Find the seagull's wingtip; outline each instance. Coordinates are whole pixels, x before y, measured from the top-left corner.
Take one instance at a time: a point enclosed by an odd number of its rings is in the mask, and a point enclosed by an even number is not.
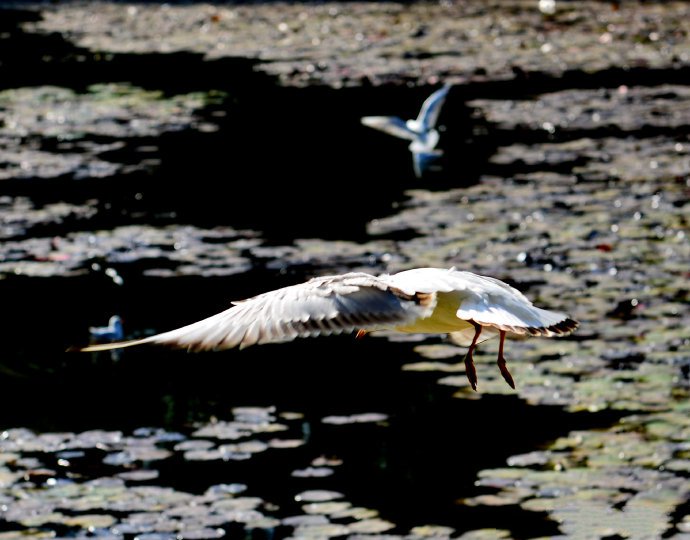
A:
[[[379,129],[383,126],[390,124],[392,120],[391,117],[381,116],[365,116],[360,118],[360,123],[365,126]]]
[[[573,319],[567,316],[564,319],[557,323],[549,326],[545,329],[548,333],[546,335],[567,336],[573,333],[578,329],[580,325],[579,321]]]
[[[114,349],[123,346],[119,343],[108,343],[104,344],[96,344],[84,346],[72,346],[68,348],[65,352],[95,352]]]
[[[97,352],[116,349],[129,347],[151,342],[149,339],[145,338],[141,339],[126,341],[119,341],[104,343],[99,343],[82,346],[72,346],[65,350],[68,352]]]

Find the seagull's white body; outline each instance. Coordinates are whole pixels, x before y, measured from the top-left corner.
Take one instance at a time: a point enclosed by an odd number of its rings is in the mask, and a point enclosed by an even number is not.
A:
[[[471,352],[479,341],[482,328],[487,328],[484,339],[497,334],[501,336],[500,358],[505,333],[548,336],[568,334],[578,325],[565,314],[537,308],[516,289],[497,279],[454,269],[418,268],[390,275],[375,276],[365,273],[352,273],[314,278],[304,283],[275,290],[235,303],[233,307],[208,318],[178,329],[137,340],[87,346],[80,350],[95,351],[145,344],[169,345],[194,351],[242,348],[257,344],[284,342],[298,338],[358,331],[389,330],[412,333],[448,333],[459,344],[470,345],[469,360],[471,365]]]
[[[366,116],[361,119],[362,124],[380,130],[397,137],[412,141],[407,148],[412,152],[414,170],[417,177],[421,177],[426,169],[442,155],[442,151],[436,148],[440,138],[439,133],[435,128],[439,114],[452,85],[445,85],[430,95],[424,102],[417,118],[405,121],[398,117],[392,116]]]

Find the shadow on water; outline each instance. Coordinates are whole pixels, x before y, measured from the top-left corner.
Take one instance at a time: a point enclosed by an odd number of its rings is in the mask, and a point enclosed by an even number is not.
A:
[[[182,491],[201,492],[218,481],[247,483],[253,492],[277,503],[289,516],[294,494],[314,487],[314,479],[290,478],[290,473],[320,456],[336,457],[344,462],[332,477],[316,485],[343,492],[357,505],[374,508],[404,530],[424,522],[479,527],[510,526],[516,535],[555,534],[556,529],[538,513],[525,514],[509,507],[488,510],[463,507],[456,500],[478,494],[473,484],[480,469],[503,465],[508,456],[530,450],[572,429],[610,425],[618,416],[611,414],[568,414],[555,407],[530,407],[513,397],[484,396],[478,402],[454,399],[431,379],[400,371],[401,363],[413,357],[409,344],[397,344],[374,338],[358,343],[349,336],[221,353],[192,355],[151,348],[127,351],[114,363],[107,354],[55,356],[50,360],[61,363],[60,371],[23,381],[16,379],[0,399],[0,424],[15,423],[52,431],[79,430],[95,428],[129,431],[142,426],[163,426],[175,430],[187,430],[193,420],[208,421],[209,417],[228,418],[232,406],[276,406],[278,411],[299,411],[305,415],[307,446],[286,453],[260,455],[247,462],[188,462],[178,456],[162,464],[155,485],[170,485]],[[322,416],[373,411],[392,415],[383,425],[371,424],[336,426],[321,423]],[[97,461],[88,465],[93,475],[102,465]],[[539,431],[525,428],[539,424]]]

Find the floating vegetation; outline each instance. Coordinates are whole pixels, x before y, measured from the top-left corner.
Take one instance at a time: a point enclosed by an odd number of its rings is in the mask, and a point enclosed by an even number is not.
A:
[[[338,416],[336,415],[324,417],[321,421],[326,424],[339,425],[369,423],[378,423],[386,421],[388,419],[388,415],[380,413],[359,413],[361,414],[356,414],[344,416]]]
[[[135,261],[142,264],[144,275],[166,277],[190,275],[225,276],[244,272],[251,268],[251,263],[244,253],[248,249],[261,243],[254,233],[223,227],[207,229],[190,226],[167,226],[158,228],[149,226],[131,225],[108,230],[70,233],[61,238],[35,238],[4,242],[0,250],[3,260],[0,264],[0,279],[3,275],[48,276],[73,276],[108,271],[103,265],[124,265]]]
[[[377,518],[373,518],[369,519],[364,519],[360,521],[357,521],[349,525],[349,528],[352,533],[367,534],[377,534],[385,532],[395,528],[394,524],[385,520]]]
[[[342,460],[335,458],[326,458],[322,456],[312,460],[309,466],[300,469],[296,469],[291,472],[291,476],[298,478],[322,478],[332,476],[335,472],[335,467],[342,465]],[[332,492],[326,491],[322,493],[336,493]],[[319,493],[319,491],[315,491],[314,493]]]
[[[672,515],[675,508],[688,498],[689,490],[685,478],[666,470],[665,463],[673,462],[674,445],[652,436],[648,431],[640,432],[638,426],[626,421],[615,428],[602,432],[575,432],[554,442],[547,451],[531,453],[527,456],[517,456],[508,461],[512,468],[481,471],[479,485],[497,489],[496,505],[505,497],[505,504],[518,504],[530,511],[546,511],[556,520],[565,534],[580,536],[586,531],[597,536],[619,535],[623,537],[653,537],[672,527]]]
[[[283,3],[275,5],[132,5],[126,14],[119,5],[107,3],[97,8],[88,5],[42,6],[40,21],[25,25],[29,30],[47,33],[58,32],[93,52],[152,53],[156,52],[193,51],[212,58],[228,56],[261,59],[260,69],[278,76],[284,84],[299,86],[328,84],[334,87],[380,84],[408,80],[420,84],[439,76],[463,80],[512,80],[524,73],[540,72],[556,76],[579,69],[587,73],[614,68],[655,67],[678,64],[687,66],[689,8],[683,3],[672,3],[663,9],[643,2],[623,3],[615,9],[602,9],[599,2],[583,1],[576,5],[562,4],[548,22],[532,1],[513,3],[508,10],[503,2],[443,4],[381,4],[366,2],[344,5],[333,2],[314,5]],[[353,40],[353,27],[359,31]]]
[[[330,476],[334,473],[333,469],[329,467],[309,467],[302,469],[297,469],[291,472],[293,477],[306,478],[320,478]]]
[[[614,128],[629,132],[651,127],[677,128],[685,125],[690,113],[690,87],[674,85],[628,87],[623,85],[615,89],[566,90],[542,95],[538,100],[507,101],[503,100],[476,100],[469,102],[469,106],[478,108],[492,124],[496,124],[503,129],[522,129],[554,131],[583,130],[591,131],[604,128]]]
[[[277,414],[274,407],[237,407],[232,410],[233,417],[225,421],[217,420],[198,426],[187,434],[154,428],[141,428],[128,435],[119,431],[94,430],[81,433],[38,433],[25,429],[9,429],[0,434],[0,515],[15,536],[39,538],[57,529],[69,531],[69,537],[92,536],[107,538],[123,538],[132,535],[138,538],[222,538],[235,523],[249,531],[255,529],[272,530],[280,526],[290,527],[300,534],[321,537],[346,535],[359,521],[361,530],[376,530],[384,528],[371,512],[354,509],[341,492],[323,489],[305,490],[294,496],[294,500],[302,504],[304,514],[280,519],[272,514],[279,508],[259,497],[243,495],[248,486],[238,483],[210,485],[199,494],[159,485],[141,485],[142,482],[166,482],[165,472],[173,462],[175,468],[192,467],[196,461],[236,459],[237,454],[247,461],[258,453],[279,451],[280,445],[270,445],[261,438],[276,440],[276,434],[298,432],[303,416],[295,413]],[[91,478],[91,474],[101,475],[106,469],[114,475]],[[44,466],[54,462],[58,467],[54,470]],[[297,440],[292,433],[290,441]]]
[[[321,502],[330,501],[344,497],[344,494],[338,492],[325,490],[308,490],[310,491],[305,491],[296,495],[295,500],[299,502]]]
[[[326,502],[314,502],[307,504],[302,507],[307,514],[323,514],[327,515],[343,511],[351,507],[351,503],[345,502],[335,502],[330,501]]]
[[[25,197],[17,197],[1,196],[0,201],[0,212],[3,217],[0,227],[0,238],[7,239],[24,236],[34,227],[56,225],[71,219],[76,221],[85,220],[97,214],[96,201],[88,201],[84,204],[72,204],[64,202],[51,203],[43,205],[38,204]]]
[[[196,116],[196,112],[215,99],[209,94],[202,93],[165,97],[162,92],[146,90],[125,84],[98,84],[90,87],[86,93],[77,93],[71,89],[49,86],[29,87],[0,91],[0,179],[12,178],[54,178],[71,175],[78,179],[107,177],[119,172],[128,172],[155,164],[148,155],[141,165],[127,165],[105,160],[101,155],[124,147],[128,138],[154,137],[166,132],[187,129],[207,130],[216,128],[200,121]],[[35,142],[31,145],[26,144],[27,140]],[[57,148],[50,142],[57,141]]]
[[[396,247],[392,242],[385,240],[376,240],[364,243],[341,241],[335,241],[325,242],[319,239],[297,239],[294,246],[262,246],[252,249],[252,255],[268,259],[266,266],[271,269],[294,268],[305,266],[322,268],[324,272],[338,273],[345,269],[351,271],[384,272],[390,263],[396,260],[402,262],[400,258],[396,253]]]

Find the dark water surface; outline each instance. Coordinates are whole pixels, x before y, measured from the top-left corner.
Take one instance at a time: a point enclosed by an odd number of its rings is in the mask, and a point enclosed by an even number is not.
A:
[[[260,454],[248,462],[191,462],[176,454],[155,467],[161,472],[154,484],[200,494],[211,484],[237,482],[248,484],[251,493],[281,506],[278,516],[295,511],[294,494],[314,486],[315,478],[295,479],[289,473],[315,457],[326,456],[343,460],[335,475],[327,479],[326,488],[343,492],[354,505],[374,508],[403,531],[424,522],[457,527],[493,527],[497,518],[517,535],[555,532],[537,513],[529,520],[512,508],[480,512],[458,505],[456,500],[478,494],[474,483],[478,470],[505,462],[509,456],[527,451],[573,429],[610,426],[621,415],[614,412],[567,414],[559,407],[530,407],[514,396],[484,396],[478,401],[457,400],[436,384],[435,377],[400,371],[401,363],[415,359],[409,344],[371,338],[358,342],[349,336],[214,354],[189,354],[149,348],[123,351],[116,360],[108,354],[66,354],[28,343],[12,357],[21,372],[5,372],[6,387],[0,398],[0,425],[28,427],[39,432],[84,431],[98,429],[132,432],[147,425],[188,434],[193,424],[231,417],[233,407],[274,407],[278,411],[302,412],[301,433],[307,445],[294,450]],[[322,423],[324,417],[374,411],[386,415],[388,419],[370,424],[331,425]],[[73,471],[92,477],[113,472],[101,463],[104,453],[99,451],[78,463]],[[48,468],[57,459],[38,452]],[[64,325],[55,322],[55,333],[63,335]],[[178,295],[192,290],[181,285]]]
[[[689,93],[685,66],[638,67],[524,76],[455,86],[443,111],[444,172],[416,181],[406,144],[360,126],[361,115],[394,114],[411,119],[434,86],[283,87],[245,58],[204,59],[201,54],[98,54],[76,46],[61,35],[25,33],[19,24],[39,18],[31,12],[3,9],[0,13],[0,150],[0,288],[3,347],[0,367],[0,538],[93,537],[157,540],[234,536],[246,538],[511,537],[636,538],[679,537],[689,529],[688,316]],[[510,341],[507,350],[518,388],[513,393],[496,374],[494,344],[486,343],[478,354],[479,394],[469,391],[461,361],[465,351],[436,336],[424,340],[342,336],[209,354],[143,348],[96,354],[65,353],[66,348],[88,342],[88,329],[120,314],[128,338],[174,328],[228,308],[229,302],[331,272],[455,265],[512,282],[540,305],[569,312],[584,324],[571,339]]]

